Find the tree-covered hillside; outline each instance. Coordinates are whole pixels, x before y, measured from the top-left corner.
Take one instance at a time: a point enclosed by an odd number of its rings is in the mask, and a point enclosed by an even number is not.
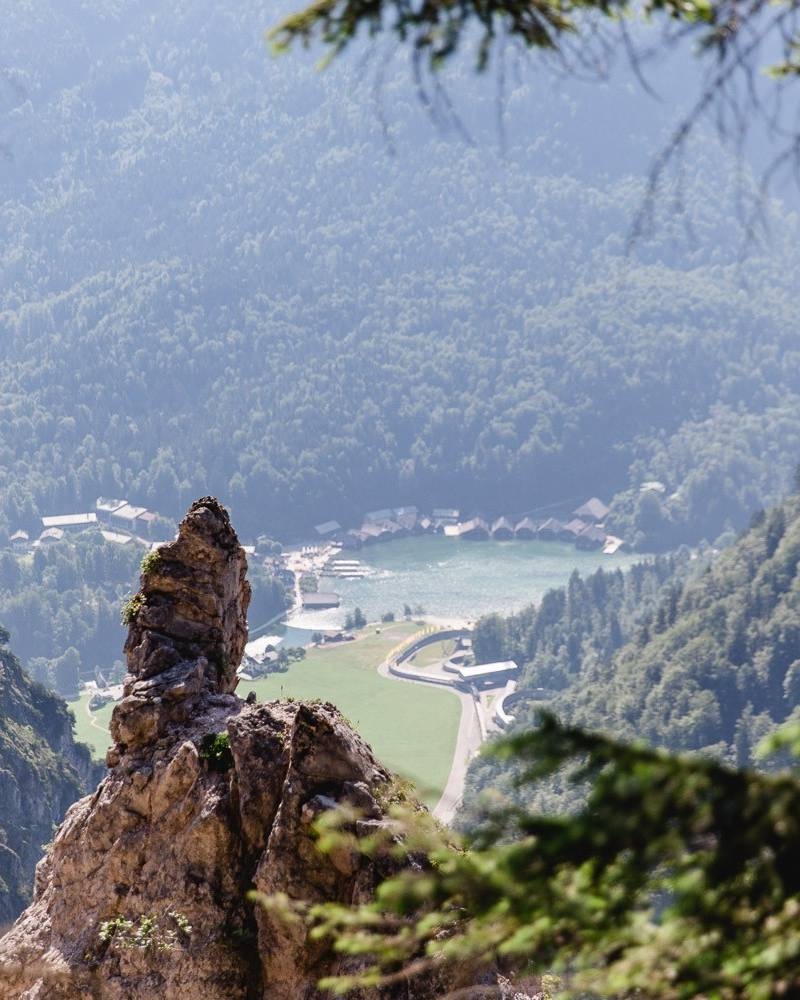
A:
[[[34,869],[69,805],[94,785],[96,774],[87,748],[74,743],[72,733],[73,719],[63,701],[30,679],[7,647],[8,632],[0,626],[0,925],[15,917],[30,898]]]
[[[598,573],[585,582],[574,578],[566,590],[550,592],[539,607],[505,620],[492,616],[479,623],[474,646],[482,659],[511,655],[524,665],[520,682],[521,698],[514,710],[520,728],[533,723],[542,688],[548,689],[546,707],[570,725],[606,730],[625,740],[641,739],[671,750],[692,750],[710,754],[742,767],[756,765],[754,751],[760,740],[796,713],[800,704],[800,498],[792,496],[781,506],[755,516],[753,525],[725,551],[709,561],[682,557],[659,560],[650,567],[634,567],[627,575]],[[471,770],[469,801],[473,805],[477,791],[509,781],[493,761],[479,761]],[[541,802],[551,806],[563,801],[561,785],[551,786]]]
[[[626,256],[625,243],[643,191],[641,172],[670,124],[660,105],[629,93],[623,73],[600,95],[523,72],[509,75],[503,112],[507,151],[502,157],[495,133],[496,95],[465,71],[443,78],[475,146],[462,135],[440,98],[438,129],[408,88],[408,66],[389,63],[377,102],[368,72],[346,60],[320,75],[305,60],[269,58],[261,32],[284,11],[260,4],[122,2],[16,4],[5,0],[1,138],[4,150],[0,215],[0,330],[5,352],[0,378],[0,507],[6,528],[35,527],[37,515],[86,508],[98,494],[128,496],[175,518],[193,496],[214,492],[229,502],[242,532],[299,533],[328,516],[348,522],[367,508],[402,502],[523,511],[555,501],[634,490],[618,504],[617,524],[643,547],[717,536],[728,520],[740,527],[753,507],[781,495],[800,447],[796,219],[776,209],[771,246],[737,266],[743,235],[729,208],[737,171],[709,141],[690,150],[681,192],[694,224],[689,237],[668,198],[661,206],[655,235]],[[656,477],[667,491],[640,502],[639,484]]]

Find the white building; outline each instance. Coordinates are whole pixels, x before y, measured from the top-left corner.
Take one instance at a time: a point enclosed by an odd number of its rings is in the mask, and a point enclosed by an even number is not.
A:
[[[44,529],[57,528],[62,530],[83,530],[97,524],[97,514],[93,512],[90,513],[78,513],[72,514],[42,517],[42,524]]]

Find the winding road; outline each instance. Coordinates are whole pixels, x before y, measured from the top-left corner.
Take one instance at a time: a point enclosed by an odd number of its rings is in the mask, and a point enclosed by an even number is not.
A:
[[[433,810],[433,815],[446,825],[451,822],[462,800],[467,770],[470,762],[482,743],[482,729],[478,714],[481,710],[475,697],[455,686],[452,673],[443,671],[444,660],[421,669],[415,668],[407,663],[401,665],[402,674],[393,672],[388,659],[378,667],[378,674],[398,682],[442,686],[446,685],[461,702],[461,715],[451,769],[447,782],[440,798]],[[431,642],[439,641],[439,635],[432,635]]]

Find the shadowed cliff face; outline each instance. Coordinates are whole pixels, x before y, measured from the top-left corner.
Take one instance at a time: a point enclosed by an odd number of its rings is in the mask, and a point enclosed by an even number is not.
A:
[[[108,773],[94,794],[71,807],[48,856],[38,866],[34,901],[0,943],[0,995],[34,1000],[106,1000],[234,1000],[247,997],[280,1000],[317,997],[316,980],[342,966],[324,944],[307,940],[301,927],[285,926],[245,901],[251,887],[310,901],[367,899],[385,872],[355,855],[320,855],[315,846],[311,825],[318,814],[334,802],[351,802],[374,824],[383,820],[378,793],[391,777],[332,706],[294,703],[245,704],[232,693],[246,637],[247,586],[245,557],[224,509],[212,498],[195,502],[181,525],[178,538],[147,564],[126,645],[129,672],[124,697],[114,710]],[[404,987],[386,996],[437,996],[442,991],[434,985],[411,994]],[[118,933],[101,933],[101,926],[110,920]]]
[[[72,732],[72,720],[66,706],[61,699],[30,679],[5,643],[9,635],[0,627],[0,925],[11,921],[30,900],[30,888],[36,863],[41,856],[42,844],[51,841],[55,827],[71,804],[95,784],[99,776],[99,768],[92,763],[87,748],[75,743]]]

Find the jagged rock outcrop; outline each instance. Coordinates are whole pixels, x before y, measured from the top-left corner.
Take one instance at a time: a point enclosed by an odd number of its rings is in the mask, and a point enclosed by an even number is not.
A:
[[[123,699],[112,714],[111,731],[115,744],[107,763],[116,764],[121,757],[168,735],[171,740],[175,725],[189,720],[202,696],[232,694],[247,637],[246,613],[250,598],[246,559],[226,512],[214,498],[204,498],[193,505],[182,523],[177,539],[147,558],[139,592],[128,605],[130,625],[126,646],[128,675]]]
[[[2,996],[42,1000],[235,1000],[241,998],[296,1000],[321,996],[314,984],[339,961],[325,944],[308,940],[300,927],[286,924],[246,900],[247,890],[281,891],[296,899],[353,901],[368,898],[385,872],[353,853],[321,855],[311,833],[315,816],[334,802],[353,802],[371,824],[382,821],[380,797],[392,778],[331,705],[297,703],[248,704],[233,693],[246,635],[247,586],[245,558],[223,507],[208,497],[192,506],[176,539],[145,565],[141,591],[132,604],[125,695],[113,714],[109,772],[93,795],[72,806],[49,853],[37,869],[35,900],[0,943],[0,968],[6,968]],[[391,996],[437,997],[443,991],[433,986]]]
[[[35,866],[42,853],[42,845],[50,841],[67,808],[97,782],[98,774],[87,748],[75,743],[72,734],[72,719],[62,699],[29,678],[16,658],[6,646],[10,635],[0,627],[0,926],[14,919],[28,903]]]

